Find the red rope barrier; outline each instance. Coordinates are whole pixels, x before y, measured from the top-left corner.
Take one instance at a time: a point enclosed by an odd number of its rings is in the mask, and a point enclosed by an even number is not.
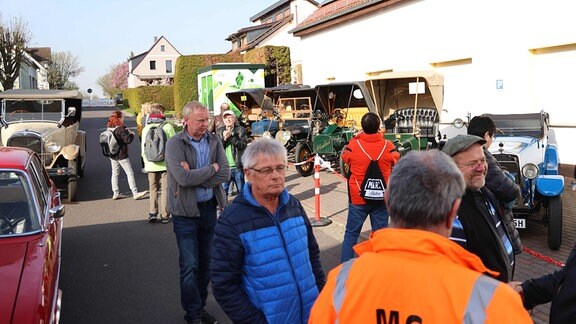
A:
[[[523,251],[536,257],[546,262],[550,263],[559,267],[564,267],[565,264],[561,262],[557,261],[550,257],[544,255],[538,252],[523,246]]]

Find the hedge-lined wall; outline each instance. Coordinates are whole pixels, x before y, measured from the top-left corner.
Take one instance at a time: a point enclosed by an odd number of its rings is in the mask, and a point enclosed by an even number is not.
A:
[[[285,46],[265,46],[260,48],[256,48],[247,52],[244,56],[245,62],[256,64],[264,64],[267,66],[265,70],[265,76],[273,75],[277,77],[277,85],[282,84],[287,84],[291,83],[291,65],[290,48]]]
[[[237,53],[231,54],[218,54],[196,55],[181,56],[177,59],[175,67],[174,88],[174,101],[176,114],[179,116],[184,105],[190,101],[197,101],[199,97],[198,92],[197,78],[199,69],[211,65],[221,63],[234,63],[243,62],[243,58],[241,54]]]
[[[146,102],[154,102],[162,104],[166,109],[167,111],[174,110],[174,86],[170,85],[165,85],[161,86],[143,86],[136,88],[125,89],[122,93],[124,101],[124,105],[128,106],[136,113],[140,113],[141,105]]]

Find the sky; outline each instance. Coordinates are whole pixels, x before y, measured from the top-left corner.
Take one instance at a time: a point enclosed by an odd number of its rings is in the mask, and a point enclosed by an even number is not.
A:
[[[73,0],[0,0],[0,15],[3,22],[11,18],[22,18],[27,24],[32,37],[29,47],[51,47],[52,53],[69,51],[78,58],[85,71],[72,80],[77,83],[84,93],[90,87],[97,98],[103,96],[101,88],[97,85],[96,80],[110,71],[111,67],[127,60],[132,52],[136,55],[148,51],[153,44],[155,36],[163,36],[183,55],[225,53],[231,49],[231,43],[224,40],[230,35],[245,27],[252,26],[250,18],[278,1],[276,0],[179,0],[163,0],[159,1],[143,0],[103,0],[95,1]]]

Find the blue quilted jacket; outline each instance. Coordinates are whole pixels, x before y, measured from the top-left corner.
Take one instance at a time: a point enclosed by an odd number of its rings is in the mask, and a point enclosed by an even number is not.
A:
[[[230,319],[235,323],[307,323],[311,308],[325,282],[325,276],[320,264],[319,249],[308,218],[299,201],[284,190],[279,197],[280,203],[275,216],[255,201],[251,194],[250,184],[246,182],[242,195],[238,196],[222,213],[216,225],[211,268],[213,294]]]

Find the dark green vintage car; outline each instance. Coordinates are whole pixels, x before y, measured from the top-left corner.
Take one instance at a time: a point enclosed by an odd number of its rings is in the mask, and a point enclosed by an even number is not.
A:
[[[316,86],[312,115],[309,120],[308,127],[302,126],[306,136],[295,137],[279,132],[277,138],[283,136],[284,140],[298,138],[294,145],[296,169],[303,177],[313,174],[313,156],[319,154],[323,160],[338,164],[342,173],[347,176],[348,168],[339,157],[347,144],[361,128],[361,117],[368,112],[375,112],[381,117],[385,131],[385,138],[393,142],[402,156],[411,150],[421,150],[440,147],[442,143],[439,124],[443,101],[443,76],[433,71],[415,71],[413,72],[391,72],[375,75],[364,81],[332,83]]]
[[[344,82],[319,85],[313,88],[283,91],[275,93],[275,102],[281,122],[281,129],[275,137],[284,144],[289,152],[294,151],[294,158],[297,172],[303,176],[310,176],[314,171],[312,158],[317,154],[327,161],[334,162],[338,161],[342,149],[360,128],[360,119],[367,111],[374,111],[369,108],[374,106],[363,83],[364,82]]]
[[[393,142],[402,155],[411,150],[421,150],[440,147],[442,139],[439,130],[440,115],[442,111],[444,86],[442,74],[432,71],[415,71],[413,72],[392,72],[379,74],[365,81],[366,86],[369,90],[374,102],[376,111],[383,119],[386,130],[385,138]]]

